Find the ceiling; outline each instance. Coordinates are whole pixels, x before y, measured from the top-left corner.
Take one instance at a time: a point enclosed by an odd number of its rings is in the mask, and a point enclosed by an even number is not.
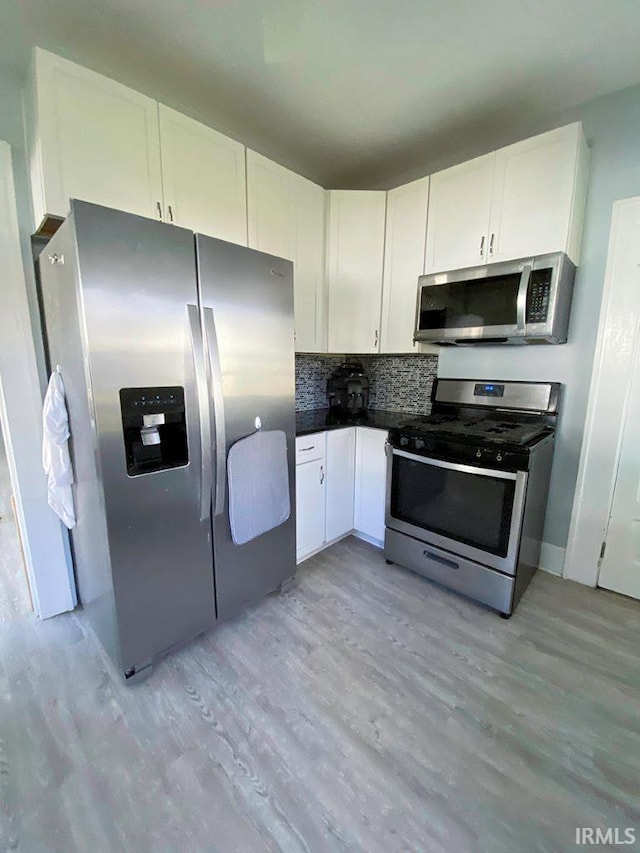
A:
[[[0,0],[0,67],[24,74],[31,46],[35,43],[119,80],[209,124],[328,187],[383,188],[521,138],[545,127],[552,118],[590,99],[640,82],[640,8],[637,0],[439,0],[151,0]]]

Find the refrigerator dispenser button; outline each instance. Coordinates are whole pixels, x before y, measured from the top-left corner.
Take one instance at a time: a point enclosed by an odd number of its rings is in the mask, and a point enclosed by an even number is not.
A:
[[[143,415],[143,427],[156,427],[165,424],[165,413],[157,413],[155,414],[147,414]]]

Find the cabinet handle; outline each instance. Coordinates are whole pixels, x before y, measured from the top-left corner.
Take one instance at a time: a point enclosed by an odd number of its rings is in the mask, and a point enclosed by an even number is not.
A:
[[[377,328],[375,331],[374,346],[377,347],[378,345],[379,334]]]
[[[493,232],[491,235],[489,246],[489,256],[493,256],[493,251],[494,239],[495,235]]]
[[[162,213],[162,209],[160,201],[159,200],[156,204],[158,216],[158,219],[162,221],[163,218]]]
[[[168,209],[169,217],[170,222],[173,223],[174,221],[174,219],[171,205],[168,205]]]
[[[322,465],[320,468],[320,483],[321,485],[324,484],[325,477],[324,468]]]
[[[479,252],[481,258],[484,258],[484,253],[485,235],[482,235],[480,243],[480,247]]]

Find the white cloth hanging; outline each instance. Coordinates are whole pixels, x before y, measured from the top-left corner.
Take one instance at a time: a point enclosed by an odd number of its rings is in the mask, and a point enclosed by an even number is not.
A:
[[[43,466],[48,480],[48,503],[64,524],[70,529],[75,526],[76,520],[71,486],[74,481],[68,445],[70,435],[63,380],[58,367],[50,378],[43,406]]]

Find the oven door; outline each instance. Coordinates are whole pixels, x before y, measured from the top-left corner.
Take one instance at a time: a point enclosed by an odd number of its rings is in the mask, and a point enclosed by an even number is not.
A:
[[[386,512],[386,526],[392,529],[509,574],[515,574],[528,474],[522,471],[514,473],[436,460],[389,447],[388,457]]]

